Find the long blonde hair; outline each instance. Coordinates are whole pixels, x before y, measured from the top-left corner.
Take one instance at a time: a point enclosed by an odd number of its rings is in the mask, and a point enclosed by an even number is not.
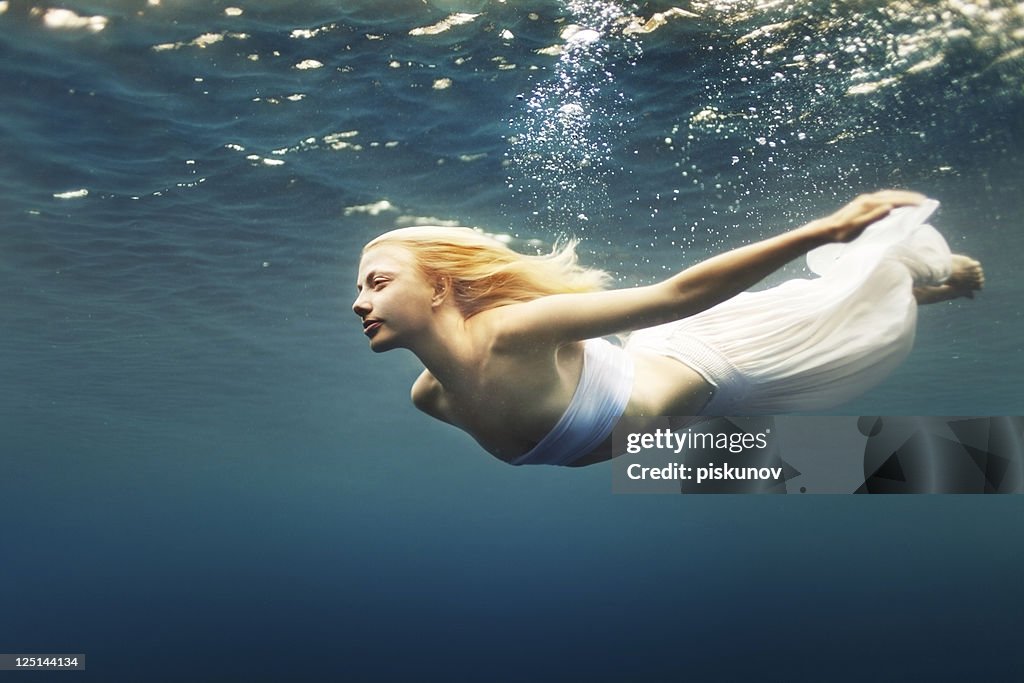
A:
[[[605,271],[578,266],[575,239],[556,246],[547,255],[527,255],[516,252],[503,243],[471,228],[428,226],[417,226],[390,231],[370,241],[363,249],[363,254],[375,247],[392,244],[406,248],[412,253],[418,266],[427,278],[434,281],[445,278],[450,281],[455,303],[463,315],[468,318],[482,311],[509,304],[528,301],[553,294],[590,292],[604,289],[612,279]]]

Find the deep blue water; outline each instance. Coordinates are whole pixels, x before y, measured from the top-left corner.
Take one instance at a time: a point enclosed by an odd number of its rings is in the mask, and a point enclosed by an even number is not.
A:
[[[891,186],[916,188],[944,202],[934,221],[954,247],[984,261],[989,283],[979,298],[923,309],[916,351],[888,382],[837,412],[847,414],[1024,415],[1020,255],[1024,246],[1024,13],[1011,2],[696,2],[649,32],[635,31],[669,3],[430,0],[202,3],[123,1],[65,3],[63,16],[14,0],[0,7],[0,652],[82,652],[89,658],[81,680],[478,680],[852,679],[1020,680],[1024,558],[1019,497],[612,496],[608,469],[509,468],[478,450],[470,439],[416,413],[406,398],[418,365],[408,354],[370,355],[350,306],[360,245],[384,229],[424,221],[473,225],[526,242],[577,233],[588,261],[613,270],[627,284],[650,281],[713,253],[822,215],[862,190]]]

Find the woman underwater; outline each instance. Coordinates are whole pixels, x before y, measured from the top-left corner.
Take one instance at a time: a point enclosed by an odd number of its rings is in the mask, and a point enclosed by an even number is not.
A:
[[[853,398],[881,381],[907,356],[913,343],[917,305],[972,295],[985,281],[979,262],[950,252],[943,238],[924,221],[938,203],[912,192],[889,190],[860,196],[834,214],[783,234],[716,256],[651,286],[605,290],[606,273],[577,266],[573,243],[545,256],[524,256],[469,228],[401,228],[377,237],[364,247],[353,308],[375,353],[407,347],[426,367],[412,387],[412,401],[421,411],[466,431],[487,451],[510,464],[587,465],[614,457],[611,435],[616,426],[642,432],[662,416],[735,416],[824,409]],[[774,288],[752,293],[743,291],[787,263],[803,254],[820,278],[790,280]],[[632,330],[623,348],[602,337]]]

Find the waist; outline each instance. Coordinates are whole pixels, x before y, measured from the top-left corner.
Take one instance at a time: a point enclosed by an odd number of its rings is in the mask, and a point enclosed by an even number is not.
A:
[[[644,349],[629,349],[628,352],[634,361],[635,375],[634,387],[623,417],[638,418],[668,416],[697,416],[714,394],[715,387],[698,372],[680,360]]]

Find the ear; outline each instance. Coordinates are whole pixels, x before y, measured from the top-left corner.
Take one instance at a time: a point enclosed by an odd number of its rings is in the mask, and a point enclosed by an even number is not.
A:
[[[452,282],[450,276],[444,275],[438,275],[434,284],[434,291],[431,302],[433,307],[438,307],[446,301],[452,289]]]

